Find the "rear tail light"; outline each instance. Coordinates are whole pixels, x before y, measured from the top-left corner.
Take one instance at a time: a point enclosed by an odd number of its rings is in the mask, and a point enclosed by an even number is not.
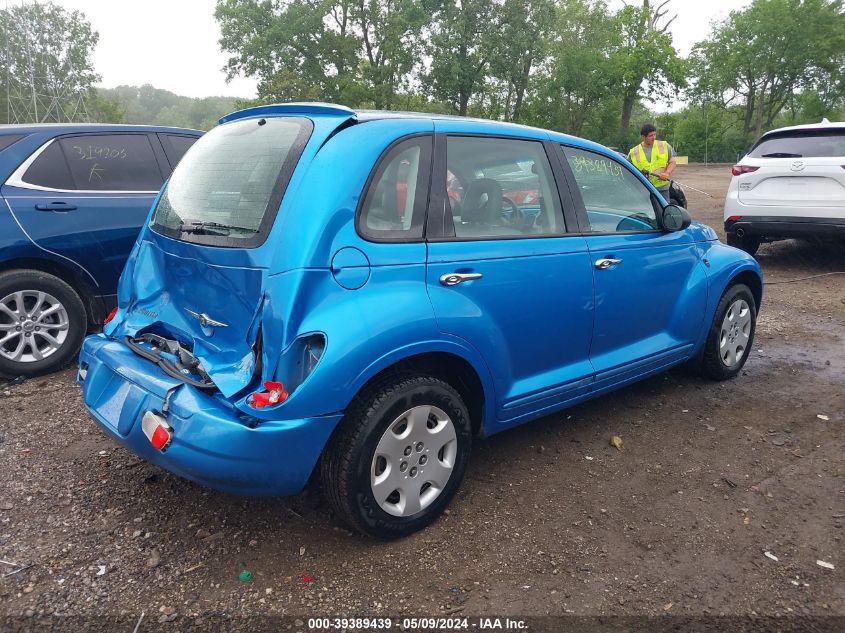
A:
[[[251,397],[250,404],[253,408],[262,408],[266,406],[271,406],[283,402],[289,395],[281,382],[265,381],[264,386],[265,392],[254,392]]]
[[[741,218],[741,216],[737,215],[732,215],[727,218],[728,221],[739,221]]]
[[[109,323],[116,315],[118,308],[116,307],[111,310],[111,311],[105,318],[103,322],[103,326]]]
[[[759,166],[735,165],[731,167],[731,172],[733,176],[739,176],[746,173],[751,173],[757,171],[759,168]]]
[[[169,448],[173,438],[173,429],[163,417],[148,410],[142,418],[142,430],[152,445],[155,449],[163,452]]]

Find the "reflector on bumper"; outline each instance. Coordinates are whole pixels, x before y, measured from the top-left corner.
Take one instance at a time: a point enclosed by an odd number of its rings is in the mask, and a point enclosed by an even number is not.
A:
[[[142,420],[142,430],[154,448],[163,452],[168,448],[172,440],[173,434],[173,429],[167,422],[165,418],[151,411],[144,412]]]

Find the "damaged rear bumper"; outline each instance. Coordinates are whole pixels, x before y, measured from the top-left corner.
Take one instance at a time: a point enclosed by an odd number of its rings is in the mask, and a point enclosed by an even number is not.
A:
[[[83,391],[84,402],[95,421],[115,440],[144,459],[189,480],[221,491],[252,495],[289,495],[298,493],[307,482],[328,439],[342,417],[341,413],[305,419],[262,421],[253,427],[219,396],[212,395],[169,376],[151,362],[135,354],[122,343],[102,335],[87,337],[82,347],[78,379]],[[173,440],[164,452],[154,449],[141,427],[141,419],[147,410],[163,415],[173,430]]]

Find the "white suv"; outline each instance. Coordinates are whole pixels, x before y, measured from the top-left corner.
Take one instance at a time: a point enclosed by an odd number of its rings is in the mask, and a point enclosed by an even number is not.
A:
[[[753,255],[761,243],[795,237],[828,236],[845,236],[845,122],[831,123],[825,119],[820,124],[802,125],[777,129],[764,134],[741,161],[732,167],[732,178],[725,202],[724,217],[728,244],[740,248]]]

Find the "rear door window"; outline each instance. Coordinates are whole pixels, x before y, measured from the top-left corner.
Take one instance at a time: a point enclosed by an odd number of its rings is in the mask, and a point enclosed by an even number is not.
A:
[[[163,176],[159,167],[148,134],[112,134],[110,135],[81,135],[61,138],[59,142],[65,154],[76,189],[86,191],[133,191],[144,192],[157,191],[163,183]]]
[[[296,117],[269,117],[239,120],[218,127],[200,138],[174,171],[156,207],[152,228],[159,233],[185,241],[218,246],[251,247],[262,243],[271,227],[288,182],[314,126],[308,119]]]
[[[757,158],[790,158],[813,157],[845,157],[845,130],[796,130],[787,132],[773,134],[765,136],[758,141],[748,155]]]
[[[549,161],[542,143],[535,141],[489,137],[449,136],[447,140],[447,199],[456,239],[494,239],[498,238],[554,236],[565,232],[560,204]]]

